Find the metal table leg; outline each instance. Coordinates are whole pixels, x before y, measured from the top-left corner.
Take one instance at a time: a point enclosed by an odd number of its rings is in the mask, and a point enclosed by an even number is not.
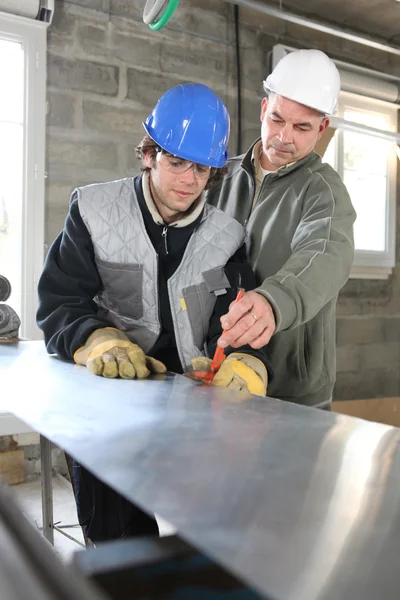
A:
[[[51,448],[51,442],[40,434],[41,460],[41,478],[42,500],[43,536],[54,546],[53,513],[52,477]]]

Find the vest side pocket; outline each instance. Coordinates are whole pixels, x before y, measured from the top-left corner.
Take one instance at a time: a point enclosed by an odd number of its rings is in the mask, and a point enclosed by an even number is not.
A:
[[[210,320],[214,310],[217,296],[226,293],[226,289],[231,287],[223,267],[217,267],[201,273],[204,279],[202,283],[186,287],[181,291],[185,302],[189,321],[195,346],[199,349],[199,353],[203,353],[209,329]]]
[[[97,268],[102,281],[103,287],[102,291],[98,294],[98,302],[104,308],[112,311],[123,317],[129,317],[137,320],[143,317],[143,264],[127,264],[117,263],[96,259]]]
[[[209,292],[206,284],[203,282],[199,284],[187,287],[182,290],[182,294],[185,301],[187,312],[193,338],[194,345],[199,349],[199,354],[202,354],[208,331],[210,319],[213,312],[216,301],[216,295]]]

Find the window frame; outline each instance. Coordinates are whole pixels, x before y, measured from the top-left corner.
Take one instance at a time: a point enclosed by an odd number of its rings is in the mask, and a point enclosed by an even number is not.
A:
[[[21,279],[19,283],[21,291],[21,323],[20,336],[30,339],[42,339],[42,334],[36,325],[37,297],[37,283],[43,267],[44,255],[45,178],[46,97],[46,77],[47,23],[0,12],[0,39],[21,43],[24,53],[24,110],[23,161],[22,220],[21,245]]]
[[[388,278],[396,264],[396,204],[397,182],[397,158],[394,146],[393,150],[388,159],[386,201],[386,221],[385,234],[386,242],[384,251],[376,251],[356,249],[354,264],[350,277],[357,278]],[[331,119],[332,126],[337,129],[337,133],[334,137],[335,168],[343,179],[343,139],[346,129],[346,122],[343,118],[344,111],[348,109],[363,110],[377,112],[390,118],[390,126],[386,131],[393,134],[397,132],[398,114],[398,106],[384,101],[341,91],[339,99],[337,116]],[[359,131],[365,135],[378,136],[378,131],[362,126]]]

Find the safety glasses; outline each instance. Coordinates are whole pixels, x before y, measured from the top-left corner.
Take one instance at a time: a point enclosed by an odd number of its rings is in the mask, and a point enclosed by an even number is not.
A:
[[[161,150],[158,149],[156,159],[160,166],[172,173],[179,174],[183,173],[192,168],[196,177],[203,180],[209,178],[211,171],[211,167],[193,162],[185,160],[170,154],[168,154]]]

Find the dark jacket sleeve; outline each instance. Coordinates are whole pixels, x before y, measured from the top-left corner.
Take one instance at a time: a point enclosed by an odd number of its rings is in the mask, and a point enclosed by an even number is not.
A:
[[[95,263],[93,245],[88,231],[81,217],[76,196],[72,198],[69,212],[67,216],[64,229],[56,239],[49,250],[38,286],[39,306],[37,314],[37,323],[44,333],[45,343],[49,353],[55,353],[63,359],[72,360],[74,352],[84,343],[89,335],[96,329],[112,325],[97,316],[96,304],[93,299],[101,288],[101,280]]]
[[[221,316],[228,312],[230,304],[235,300],[239,288],[244,288],[245,291],[250,291],[257,287],[255,276],[246,255],[246,248],[244,244],[231,258],[228,262],[225,268],[225,273],[231,285],[226,294],[218,296],[210,323],[207,341],[207,349],[209,357],[213,357],[216,348],[217,342],[222,333],[222,328],[220,320]],[[225,348],[225,355],[235,352],[242,352],[253,355],[263,361],[268,371],[270,380],[273,376],[273,369],[267,355],[267,346],[257,350],[248,345],[238,348]]]

